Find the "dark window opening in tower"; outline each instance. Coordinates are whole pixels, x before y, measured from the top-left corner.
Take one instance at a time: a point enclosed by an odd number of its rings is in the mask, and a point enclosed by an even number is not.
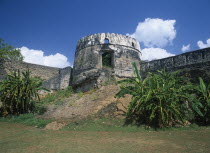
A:
[[[111,68],[113,68],[112,61],[112,53],[106,52],[105,51],[102,55],[102,66],[106,68],[106,67]]]
[[[132,43],[132,47],[135,47],[133,41]]]
[[[108,44],[109,43],[109,39],[105,38],[104,43],[104,44]]]

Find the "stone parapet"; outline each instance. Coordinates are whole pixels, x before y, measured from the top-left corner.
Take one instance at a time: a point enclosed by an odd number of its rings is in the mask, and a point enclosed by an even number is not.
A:
[[[157,60],[155,60],[148,62],[142,62],[140,68],[142,72],[151,72],[159,70],[164,68],[168,70],[173,70],[185,67],[188,67],[189,65],[204,64],[207,62],[210,62],[210,48],[204,48],[206,49],[202,49],[185,53],[179,55],[166,58]]]
[[[137,49],[138,50],[140,50],[140,46],[138,41],[135,39],[131,37],[123,35],[112,33],[97,33],[99,34],[95,34],[84,37],[78,41],[76,49],[76,51],[78,51],[89,46],[99,45],[104,44],[112,44],[125,46]],[[108,39],[107,40],[107,41],[104,40]]]

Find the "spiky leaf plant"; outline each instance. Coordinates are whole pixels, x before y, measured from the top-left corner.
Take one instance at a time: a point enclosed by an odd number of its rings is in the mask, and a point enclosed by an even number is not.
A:
[[[9,76],[8,74],[6,79],[0,82],[0,99],[3,104],[3,113],[4,115],[11,114],[21,114],[25,113],[30,112],[32,111],[34,106],[33,104],[34,100],[39,100],[39,96],[38,91],[41,90],[48,90],[42,87],[41,88],[42,82],[43,81],[39,78],[33,77],[30,76],[30,72],[31,71],[27,70],[21,73],[18,69],[18,71],[12,72]]]
[[[200,108],[198,103],[194,103],[194,97],[190,92],[192,92],[192,84],[186,83],[182,77],[178,76],[178,72],[167,72],[164,70],[159,71],[156,73],[149,73],[149,75],[146,79],[142,79],[135,63],[133,63],[135,77],[117,82],[121,85],[121,90],[117,93],[116,97],[122,97],[128,94],[132,95],[132,101],[131,101],[127,111],[127,120],[131,121],[135,121],[139,123],[143,123],[151,126],[160,127],[166,127],[175,125],[178,123],[185,123],[185,117],[188,112],[189,108],[193,103],[193,107],[196,108],[198,113],[200,113]]]

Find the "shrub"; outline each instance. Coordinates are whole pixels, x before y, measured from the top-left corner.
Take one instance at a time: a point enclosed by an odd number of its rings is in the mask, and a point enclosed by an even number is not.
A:
[[[9,75],[7,75],[7,78],[1,82],[0,83],[0,99],[2,103],[3,115],[4,116],[8,114],[17,114],[15,115],[26,113],[33,111],[34,107],[34,101],[38,99],[39,101],[39,96],[38,91],[41,90],[46,90],[45,88],[41,87],[43,81],[39,78],[33,77],[30,76],[30,72],[31,71],[27,70],[21,73],[18,69],[18,71],[13,72]]]
[[[131,121],[131,122],[135,121],[138,123],[143,123],[151,126],[160,127],[164,127],[173,126],[180,123],[183,124],[185,121],[186,117],[190,112],[195,112],[198,114],[203,115],[200,111],[200,107],[202,106],[199,101],[195,101],[195,96],[192,94],[194,86],[190,83],[184,82],[185,78],[178,76],[179,71],[170,73],[163,70],[159,71],[156,73],[149,73],[149,75],[146,79],[142,79],[139,73],[135,63],[133,64],[135,77],[117,82],[121,85],[121,90],[117,93],[116,97],[122,97],[126,94],[132,95],[132,100],[129,105],[127,112],[127,121]]]
[[[203,115],[196,114],[195,117],[195,121],[199,122],[206,125],[210,123],[210,84],[206,85],[201,77],[200,79],[199,77],[199,85],[197,85],[195,89],[196,89],[196,94],[198,98],[197,99],[202,105],[201,111]]]

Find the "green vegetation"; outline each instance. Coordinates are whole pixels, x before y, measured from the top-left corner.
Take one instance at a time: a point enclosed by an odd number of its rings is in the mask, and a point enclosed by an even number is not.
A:
[[[0,38],[0,58],[6,59],[10,60],[23,61],[23,56],[21,54],[20,49],[15,48],[10,45],[8,45],[8,44],[4,42],[4,40]]]
[[[72,96],[73,92],[72,88],[70,85],[69,87],[63,90],[60,90],[53,93],[49,93],[43,98],[41,100],[39,104],[42,105],[47,105],[51,104],[58,105],[62,105],[63,103],[64,101],[65,103],[65,98],[68,98]]]
[[[15,123],[20,123],[30,126],[34,126],[38,128],[43,128],[49,123],[53,121],[51,120],[47,120],[39,118],[37,118],[33,113],[29,113],[27,114],[22,114],[18,116],[9,116],[0,118],[0,122],[1,122],[0,124],[4,123],[2,122]]]
[[[132,95],[132,100],[128,108],[127,113],[127,123],[134,122],[138,124],[144,124],[155,127],[168,127],[175,126],[179,124],[183,125],[187,120],[190,120],[189,116],[199,116],[201,119],[204,116],[202,110],[203,107],[202,102],[207,97],[200,95],[196,95],[196,91],[204,91],[203,86],[199,88],[191,83],[186,81],[186,78],[181,77],[177,74],[180,72],[166,72],[165,70],[159,71],[156,73],[149,73],[149,77],[142,79],[139,73],[135,63],[133,63],[134,69],[135,77],[130,79],[123,80],[118,82],[121,86],[121,90],[117,93],[116,97],[122,97],[128,94]],[[207,105],[208,109],[210,107]],[[192,119],[195,120],[195,118]]]
[[[68,98],[72,96],[73,92],[72,88],[70,85],[69,87],[63,90],[60,90],[52,93],[48,93],[47,95],[40,99],[40,101],[36,101],[35,105],[34,110],[33,112],[39,115],[40,115],[44,114],[47,110],[47,106],[50,105],[55,105],[56,107],[62,105],[65,101],[66,103],[66,98]],[[71,103],[69,103],[69,106],[74,105]]]
[[[199,85],[196,86],[196,94],[198,99],[197,100],[202,103],[203,108],[202,106],[201,111],[203,115],[203,116],[196,115],[195,118],[198,122],[203,123],[205,125],[209,124],[210,122],[210,84],[208,85],[205,84],[202,78],[199,78]]]
[[[12,72],[9,76],[8,74],[6,79],[0,82],[0,99],[2,103],[2,108],[1,112],[2,116],[5,116],[9,114],[16,115],[22,114],[25,113],[32,112],[34,108],[34,101],[39,100],[39,96],[38,92],[41,90],[46,90],[45,88],[41,87],[43,81],[39,78],[30,76],[30,72],[31,71],[27,70],[26,71],[21,73],[20,71],[16,72]]]
[[[108,118],[86,118],[88,119],[81,120],[77,122],[71,123],[65,127],[64,128],[63,130],[80,131],[110,131],[115,132],[113,131],[130,132],[134,132],[145,131],[146,129],[142,127],[140,127],[140,128],[135,125],[132,125],[124,126],[124,119]],[[151,130],[153,130],[152,128]]]
[[[81,98],[84,96],[84,93],[81,91],[78,92],[78,97]]]
[[[146,126],[139,126],[135,124],[133,124],[125,125],[125,119],[113,118],[86,118],[88,119],[79,120],[81,121],[71,123],[64,127],[62,130],[79,131],[100,131],[119,132],[141,132],[158,131],[156,130],[163,131],[174,131],[193,130],[200,130],[205,128],[203,127],[201,127],[195,124],[191,124],[186,126],[180,127],[182,126],[178,127],[163,128],[157,129]]]
[[[0,144],[1,152],[28,153],[46,152],[55,153],[66,153],[70,152],[81,153],[126,153],[149,152],[151,153],[156,152],[163,153],[168,152],[174,153],[175,152],[184,153],[188,152],[193,153],[205,153],[210,152],[210,148],[209,144],[210,140],[210,129],[208,128],[186,130],[176,131],[142,131],[134,132],[114,131],[116,132],[108,131],[74,131],[64,130],[60,131],[44,130],[32,127],[25,126],[21,124],[15,123],[0,122]]]

